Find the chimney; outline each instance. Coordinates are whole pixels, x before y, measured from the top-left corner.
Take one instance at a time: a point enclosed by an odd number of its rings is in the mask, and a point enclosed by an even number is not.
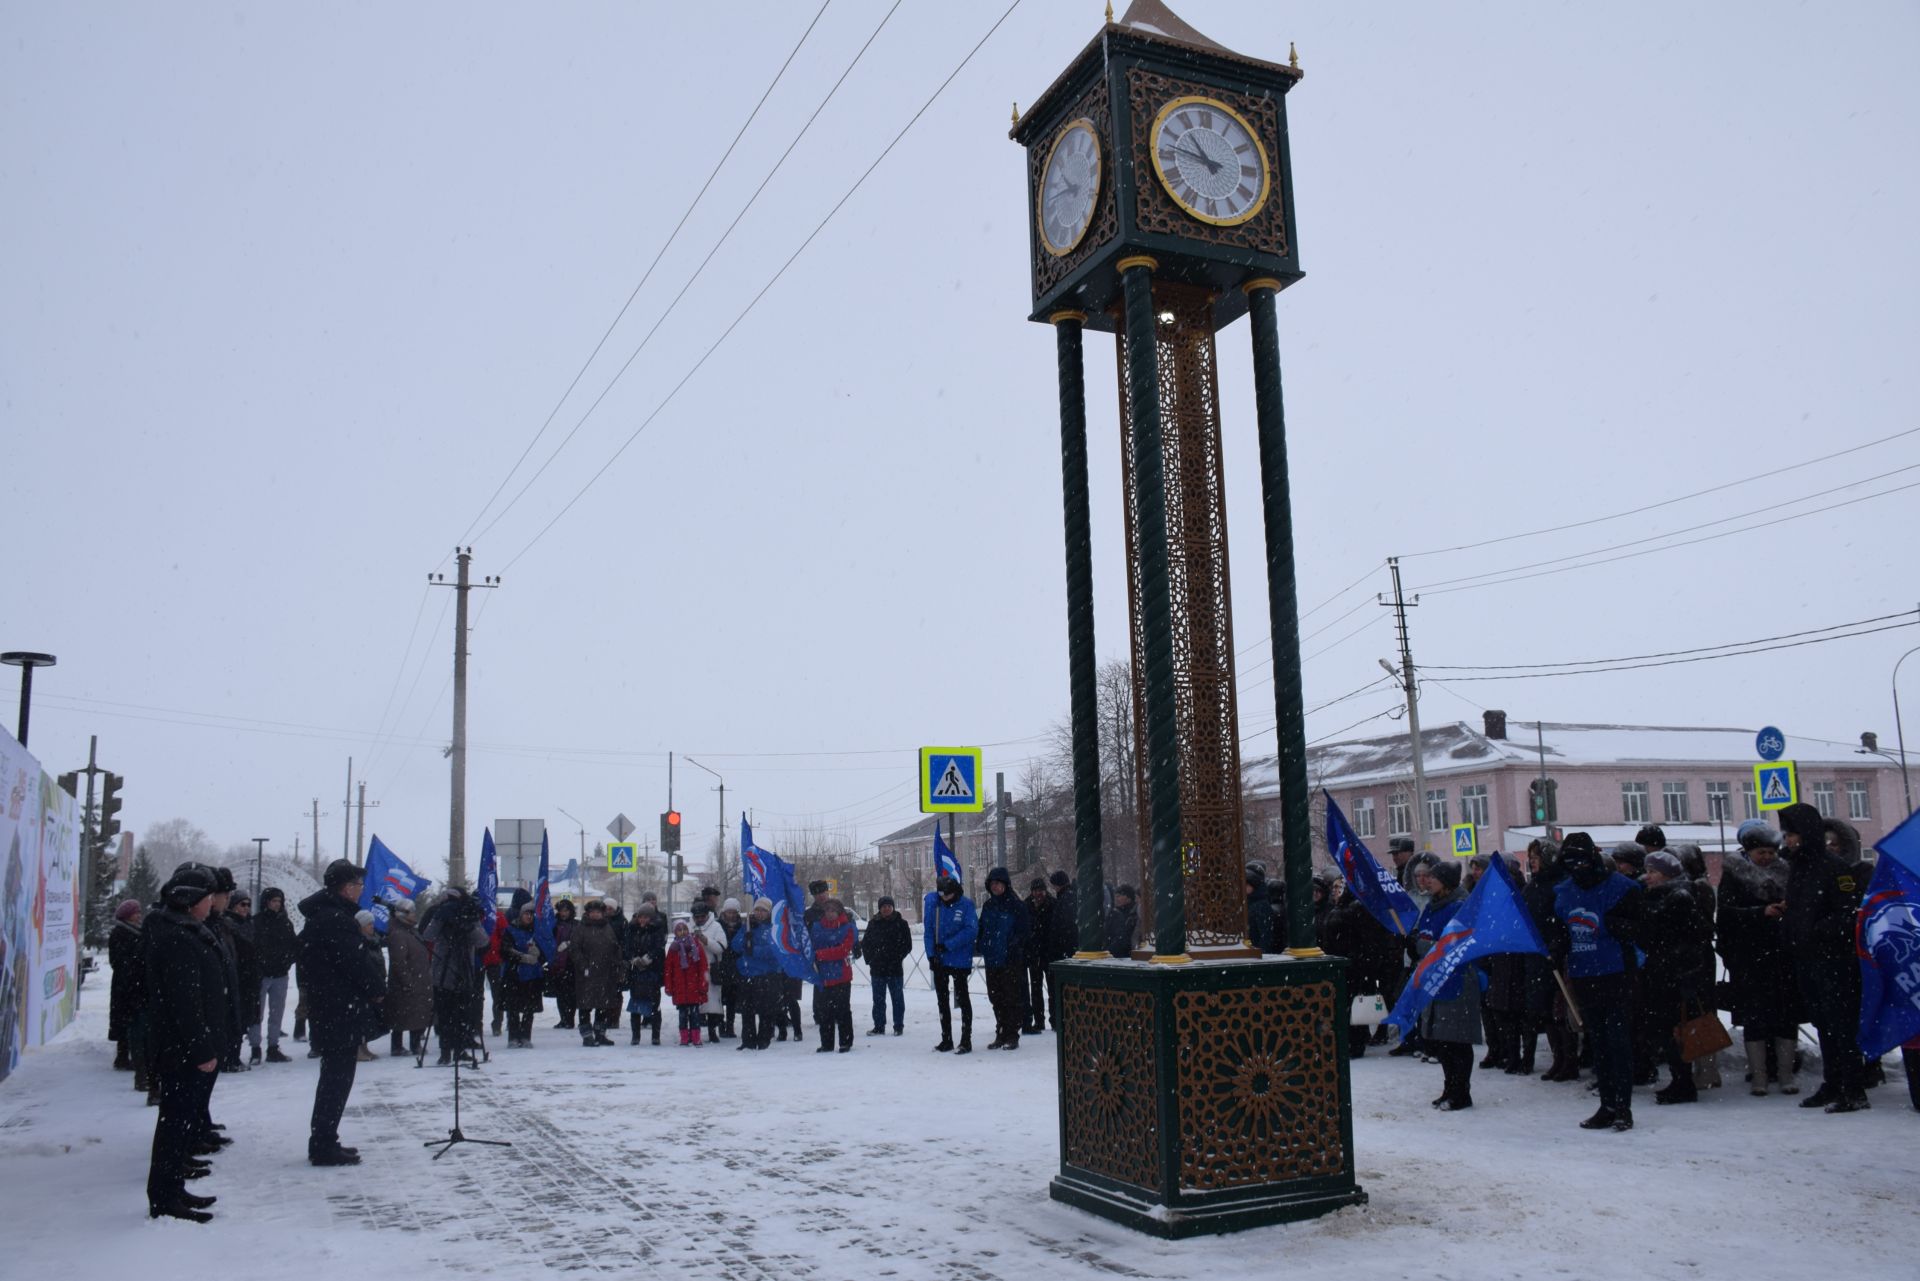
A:
[[[1861,733],[1860,738],[1862,750],[1870,753],[1879,752],[1876,733],[1870,731]]]
[[[1507,736],[1507,714],[1502,710],[1486,710],[1484,714],[1484,731],[1487,738],[1495,740],[1505,740]]]

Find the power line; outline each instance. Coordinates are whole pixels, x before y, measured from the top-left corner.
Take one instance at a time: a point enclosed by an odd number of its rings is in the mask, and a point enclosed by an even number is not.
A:
[[[1793,639],[1884,622],[1914,614],[1916,610],[1904,610],[1890,614],[1834,625],[1748,640],[1677,650],[1591,660],[1574,660],[1565,662],[1491,665],[1449,665],[1421,664],[1419,671],[1497,671],[1584,667],[1605,664],[1625,663],[1703,653]]]
[[[1299,621],[1303,622],[1309,617],[1335,602],[1363,583],[1374,573],[1378,571],[1379,566],[1372,566],[1362,576],[1333,594],[1315,606],[1299,615]],[[1252,643],[1238,651],[1235,656],[1236,660],[1270,643],[1267,637]],[[1357,607],[1340,616],[1346,617],[1357,611]],[[1336,623],[1341,620],[1337,618],[1332,621]],[[1270,654],[1264,661],[1270,661]],[[1319,635],[1318,630],[1311,635]]]
[[[1455,682],[1547,678],[1624,671],[1718,660],[1837,641],[1920,625],[1920,619],[1836,635],[1819,637],[1729,652],[1682,658],[1675,658],[1654,662],[1631,663],[1608,667],[1597,667],[1567,671],[1522,672],[1506,674],[1450,677]]]
[[[627,298],[561,396],[507,473],[459,539],[457,545],[468,545],[472,531],[503,491],[574,391],[662,260],[777,86],[833,0],[824,1],[737,132]]]
[[[1817,456],[1796,463],[1636,508],[1575,522],[1463,544],[1404,554],[1402,560],[1467,550],[1589,526],[1643,513],[1737,487],[1865,450],[1920,432],[1920,426],[1897,432],[1859,445]]]
[[[678,382],[607,460],[545,526],[502,567],[509,570],[559,522],[612,466],[679,393],[791,267],[932,105],[1020,4],[1022,0],[1014,0],[885,147],[849,189],[754,296]]]
[[[874,43],[904,0],[896,0],[878,24],[752,194],[645,335],[561,442],[522,487],[481,532],[482,537],[492,530],[531,488],[565,449],[650,343],[765,191]]]
[[[1920,481],[1907,484],[1844,501],[1702,537],[1570,565],[1481,582],[1446,587],[1418,589],[1425,594],[1434,595],[1467,591],[1564,573],[1695,545],[1775,526],[1841,508],[1855,505],[1920,487]]]
[[[1634,540],[1610,544],[1604,547],[1530,563],[1437,581],[1424,585],[1422,589],[1429,591],[1453,585],[1581,559],[1604,552],[1642,545],[1716,526],[1751,518],[1755,513],[1744,512]],[[1915,463],[1788,500],[1783,505],[1795,505],[1920,469],[1920,463]]]

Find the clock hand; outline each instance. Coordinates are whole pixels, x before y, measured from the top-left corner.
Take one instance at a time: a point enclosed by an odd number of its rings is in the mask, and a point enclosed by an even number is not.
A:
[[[1211,174],[1220,172],[1222,165],[1195,149],[1185,148],[1176,145],[1175,150],[1191,156],[1199,160],[1208,167]]]

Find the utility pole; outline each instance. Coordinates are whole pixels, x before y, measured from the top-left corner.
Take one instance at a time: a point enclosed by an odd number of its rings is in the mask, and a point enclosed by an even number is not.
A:
[[[313,823],[313,835],[312,856],[317,877],[321,870],[321,848],[319,836],[319,820],[323,815],[318,807],[319,799],[316,795],[312,802],[312,809],[302,817],[311,818]]]
[[[718,836],[719,843],[715,853],[716,865],[709,870],[711,874],[724,890],[732,888],[727,874],[726,841],[727,830],[724,777],[688,755],[688,762],[713,775],[718,783],[719,804],[718,817],[719,821]]]
[[[256,864],[253,881],[252,897],[257,905],[262,889],[264,847],[269,838],[263,837],[250,838],[256,843]]]
[[[95,930],[94,916],[97,908],[95,884],[98,879],[97,861],[105,852],[95,850],[95,825],[97,815],[95,797],[95,777],[109,772],[97,766],[97,736],[90,736],[88,764],[85,768],[60,776],[58,783],[71,796],[76,796],[79,773],[86,774],[86,794],[82,811],[81,865],[85,870],[83,882],[85,896],[83,915],[85,934],[90,937]],[[26,696],[23,692],[19,742],[24,746],[26,722]],[[27,666],[23,673],[23,680],[30,680],[32,666]]]
[[[380,801],[368,802],[365,796],[367,783],[362,779],[358,784],[357,816],[355,822],[354,857],[357,864],[364,867],[366,860],[364,810],[370,806],[379,808]]]
[[[353,761],[350,755],[347,764],[347,775],[346,790],[343,797],[343,827],[342,840],[343,856],[351,861],[358,861],[355,856],[355,848],[351,841],[351,825],[354,795],[353,786]]]
[[[996,861],[998,866],[1007,867],[1006,824],[1006,811],[1007,797],[1004,787],[1004,773],[996,772]],[[1010,893],[1013,887],[1009,885]]]
[[[1418,848],[1422,853],[1429,850],[1430,817],[1426,794],[1424,766],[1418,712],[1418,688],[1412,655],[1406,609],[1419,603],[1417,595],[1410,603],[1404,596],[1397,557],[1388,557],[1393,583],[1393,601],[1401,653],[1400,681],[1406,700],[1414,782],[1414,831]],[[1382,665],[1393,675],[1393,667],[1382,659]],[[1388,603],[1381,597],[1381,605]]]
[[[456,548],[457,568],[456,582],[450,585],[456,590],[456,611],[454,644],[453,711],[452,740],[450,752],[451,770],[449,882],[460,886],[466,883],[464,851],[467,724],[467,641],[470,591],[477,586],[492,589],[500,584],[499,576],[487,576],[479,585],[470,581],[471,547]],[[429,574],[429,581],[436,586],[448,586],[444,574]]]

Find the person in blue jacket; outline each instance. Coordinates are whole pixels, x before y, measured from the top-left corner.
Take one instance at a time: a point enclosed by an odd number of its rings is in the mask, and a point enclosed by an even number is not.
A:
[[[943,1039],[933,1048],[938,1052],[971,1053],[972,1007],[968,988],[979,922],[973,902],[964,895],[959,882],[950,877],[941,877],[923,902],[923,949],[933,968]],[[952,1035],[952,1005],[958,1003],[963,1027],[957,1047]]]
[[[1020,1034],[1025,1024],[1025,957],[1033,920],[1029,906],[1011,891],[1011,879],[1006,867],[995,867],[989,872],[986,882],[987,896],[979,912],[975,950],[985,962],[987,994],[995,1019],[995,1038],[986,1048],[990,1050],[1017,1050]]]
[[[771,922],[772,901],[763,897],[755,900],[745,926],[735,933],[728,948],[737,956],[737,979],[745,988],[740,1050],[765,1050],[772,1042],[782,996],[782,977]]]
[[[1633,1129],[1631,1097],[1633,1079],[1632,1016],[1636,959],[1633,945],[1643,891],[1637,882],[1608,868],[1591,837],[1583,831],[1569,834],[1561,848],[1560,867],[1567,877],[1555,888],[1553,928],[1548,942],[1552,960],[1569,978],[1581,1021],[1593,1042],[1594,1064],[1601,1104],[1595,1114],[1580,1123],[1582,1129],[1626,1131]]]

